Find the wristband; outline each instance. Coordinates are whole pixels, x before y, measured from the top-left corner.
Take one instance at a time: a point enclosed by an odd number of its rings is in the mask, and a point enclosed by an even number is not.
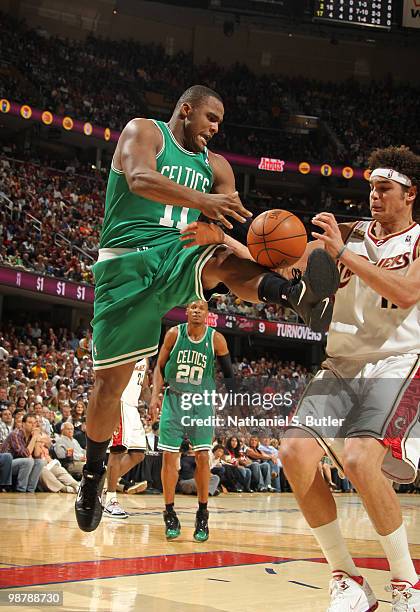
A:
[[[342,248],[340,250],[336,256],[336,260],[339,260],[343,254],[347,247],[347,244],[344,244]]]

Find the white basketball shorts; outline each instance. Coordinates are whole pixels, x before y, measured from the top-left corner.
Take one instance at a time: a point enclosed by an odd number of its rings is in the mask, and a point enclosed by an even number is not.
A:
[[[404,354],[379,359],[370,362],[339,358],[329,358],[305,390],[290,425],[307,431],[309,435],[315,437],[342,474],[342,459],[345,440],[351,437],[372,437],[378,440],[388,449],[381,469],[387,478],[400,483],[411,483],[416,477],[420,454],[420,357],[415,354]]]

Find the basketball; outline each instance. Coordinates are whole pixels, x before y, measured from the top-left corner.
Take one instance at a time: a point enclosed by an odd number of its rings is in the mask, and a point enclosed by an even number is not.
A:
[[[303,255],[307,242],[307,235],[305,227],[299,218],[289,211],[274,209],[263,213],[254,219],[248,231],[247,238],[248,249],[257,263],[270,268],[285,267],[292,265]]]

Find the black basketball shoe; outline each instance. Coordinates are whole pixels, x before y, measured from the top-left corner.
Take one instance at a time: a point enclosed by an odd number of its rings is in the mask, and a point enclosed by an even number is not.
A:
[[[95,530],[101,521],[103,511],[102,500],[102,495],[106,473],[106,468],[99,474],[88,472],[84,467],[75,505],[75,510],[77,522],[80,529],[86,532],[90,532]]]
[[[309,256],[306,270],[303,274],[297,269],[293,269],[294,277],[285,296],[290,305],[309,328],[316,332],[326,332],[331,322],[333,309],[333,297],[339,286],[340,278],[336,263],[326,250],[318,248],[314,250]]]
[[[208,540],[209,534],[209,529],[208,524],[209,514],[207,510],[204,511],[198,510],[196,514],[195,530],[193,536],[196,542],[204,542]]]
[[[181,526],[178,518],[174,510],[169,512],[165,510],[163,513],[163,516],[165,524],[165,535],[168,540],[174,540],[180,535],[181,531]]]

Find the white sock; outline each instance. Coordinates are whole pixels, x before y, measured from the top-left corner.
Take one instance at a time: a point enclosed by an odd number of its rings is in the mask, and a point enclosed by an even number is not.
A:
[[[402,581],[406,581],[414,585],[418,582],[418,577],[410,554],[405,526],[403,523],[396,531],[386,536],[377,535],[382,546],[390,566],[391,578]]]
[[[317,528],[312,528],[312,533],[316,538],[332,571],[336,572],[340,570],[351,576],[360,576],[360,573],[356,567],[346,545],[339,526],[337,519],[330,523]]]
[[[117,499],[117,494],[118,493],[114,492],[107,491],[106,494],[105,505],[108,505],[113,499]]]

